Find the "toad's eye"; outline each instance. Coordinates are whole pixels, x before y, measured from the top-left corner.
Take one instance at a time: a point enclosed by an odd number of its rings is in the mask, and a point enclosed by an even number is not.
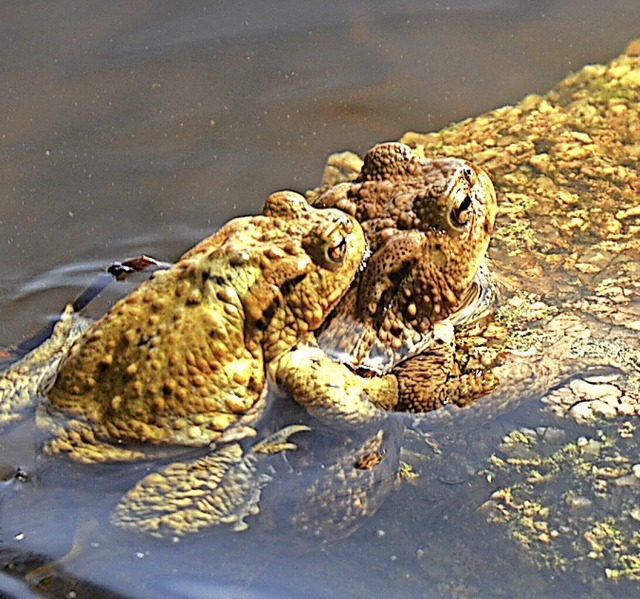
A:
[[[328,264],[337,266],[343,263],[347,250],[347,241],[345,236],[341,235],[336,235],[326,247],[326,260]]]
[[[455,198],[452,203],[449,215],[450,224],[455,228],[460,228],[467,225],[471,217],[471,206],[472,202],[469,195],[465,194]]]
[[[315,264],[324,268],[331,270],[337,270],[345,261],[349,252],[356,248],[353,244],[354,240],[352,234],[354,230],[354,225],[352,221],[346,217],[342,217],[327,226],[309,236],[307,243],[305,243],[305,249]]]

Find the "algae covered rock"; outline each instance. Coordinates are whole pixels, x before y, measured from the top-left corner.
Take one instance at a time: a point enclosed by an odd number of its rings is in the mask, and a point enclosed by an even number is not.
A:
[[[462,156],[490,172],[498,194],[498,216],[490,253],[490,266],[500,291],[494,320],[484,328],[460,332],[457,339],[462,368],[491,367],[501,380],[497,390],[472,406],[474,419],[487,418],[512,406],[528,403],[528,425],[508,432],[479,471],[487,498],[479,513],[508,533],[509,545],[538,566],[568,573],[591,590],[616,581],[627,584],[640,578],[640,536],[639,527],[640,456],[637,433],[640,410],[640,168],[640,59],[634,45],[607,65],[590,65],[569,76],[545,96],[530,95],[517,105],[501,108],[430,134],[408,132],[400,140],[428,156]],[[456,452],[456,445],[440,447],[439,461],[444,462]]]

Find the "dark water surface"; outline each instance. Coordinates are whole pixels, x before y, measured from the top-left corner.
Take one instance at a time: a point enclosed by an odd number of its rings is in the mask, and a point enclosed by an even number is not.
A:
[[[606,62],[640,32],[638,0],[570,1],[343,2],[6,2],[0,8],[0,346],[21,340],[76,294],[102,265],[142,251],[169,261],[230,217],[258,211],[269,192],[285,187],[302,190],[318,183],[326,154],[346,148],[362,151],[379,141],[398,138],[406,129],[427,130],[519,99],[530,92],[545,92],[568,72],[590,62]],[[484,544],[481,517],[454,526],[450,521],[465,511],[456,489],[466,488],[465,477],[439,480],[436,493],[425,496],[424,487],[403,487],[351,538],[327,544],[316,539],[301,539],[288,529],[277,533],[254,526],[241,535],[221,530],[179,543],[158,542],[110,530],[99,523],[126,484],[141,474],[104,472],[87,486],[91,471],[41,472],[0,513],[0,550],[59,557],[67,552],[74,537],[83,550],[68,566],[69,574],[126,597],[492,597],[495,581],[511,576],[517,563],[493,554],[491,544]],[[0,440],[3,461],[34,471],[33,440],[23,426]],[[517,569],[524,595],[553,596],[540,574]],[[461,534],[471,556],[487,550],[486,577],[465,570],[468,556],[447,552],[459,549]],[[17,580],[0,586],[0,591],[26,597],[32,592]],[[457,535],[458,543],[449,546],[448,535]]]

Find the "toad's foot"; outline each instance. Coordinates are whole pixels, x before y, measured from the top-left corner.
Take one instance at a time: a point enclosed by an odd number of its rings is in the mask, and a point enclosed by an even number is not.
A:
[[[493,371],[480,371],[461,374],[457,373],[446,366],[437,354],[422,354],[402,364],[392,372],[398,377],[399,398],[400,400],[395,410],[420,413],[438,409],[446,405],[465,407],[471,404],[477,399],[496,388],[499,381]]]
[[[472,404],[476,399],[494,389],[499,382],[493,371],[486,370],[464,373],[460,373],[454,359],[455,344],[454,327],[449,323],[437,323],[434,327],[433,343],[429,351],[414,357],[396,366],[392,372],[398,379],[398,403],[395,410],[418,413],[430,411],[448,405],[463,407]]]

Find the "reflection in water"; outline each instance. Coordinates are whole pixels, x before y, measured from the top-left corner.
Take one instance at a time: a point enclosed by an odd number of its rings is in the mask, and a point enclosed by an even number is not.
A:
[[[176,14],[174,4],[129,2],[107,8],[88,2],[69,11],[66,4],[2,8],[3,33],[0,158],[3,174],[0,225],[3,246],[0,337],[5,344],[19,339],[31,324],[55,312],[73,294],[36,275],[80,263],[84,270],[144,251],[168,260],[233,214],[256,212],[267,193],[279,187],[305,188],[317,182],[325,153],[346,147],[361,149],[411,128],[426,130],[549,87],[570,68],[616,54],[637,31],[635,0],[618,0],[603,13],[597,2],[475,3],[406,4],[394,7],[353,2],[304,9],[283,3],[267,15],[252,3],[235,4],[232,12],[207,14],[208,5],[193,2]],[[419,482],[389,489],[386,503],[351,536],[333,542],[292,531],[278,506],[286,506],[287,481],[297,488],[304,471],[309,487],[322,476],[323,461],[292,469],[303,453],[275,463],[284,483],[265,492],[263,512],[241,536],[224,529],[174,542],[123,533],[103,524],[123,489],[146,473],[143,467],[94,472],[77,466],[36,462],[31,427],[17,427],[1,439],[2,460],[31,474],[0,482],[0,558],[18,564],[34,555],[58,560],[76,543],[85,549],[63,567],[71,576],[131,597],[213,596],[370,596],[371,590],[391,596],[494,596],[494,584],[520,560],[488,542],[482,519],[470,511],[482,494],[482,481],[465,466],[487,457],[506,428],[499,423],[467,434],[449,459],[461,462],[459,468],[437,468],[438,445],[407,445],[423,458],[413,466],[423,475]],[[548,582],[534,572],[519,567],[520,582],[535,596],[554,594]],[[467,571],[482,553],[490,556],[485,571]],[[27,597],[30,590],[0,586],[1,590]],[[454,437],[455,421],[441,435]]]
[[[463,468],[456,472],[455,464],[439,462],[436,446],[426,445],[424,436],[406,433],[404,457],[421,477],[418,482],[398,484],[386,469],[379,480],[373,480],[369,492],[373,502],[385,500],[374,517],[352,521],[349,529],[339,528],[340,519],[347,516],[348,506],[334,477],[336,464],[349,455],[340,452],[340,440],[324,434],[306,439],[299,452],[276,456],[271,465],[278,474],[264,492],[259,515],[248,519],[249,529],[239,534],[224,526],[179,539],[154,539],[146,535],[123,533],[106,523],[121,494],[148,472],[145,464],[91,468],[58,462],[38,465],[25,482],[14,482],[4,490],[0,516],[2,523],[2,562],[11,561],[19,573],[54,558],[63,561],[50,572],[55,579],[43,579],[42,588],[72,585],[81,596],[91,596],[91,587],[84,594],[76,581],[86,581],[127,597],[222,596],[299,596],[302,588],[312,596],[366,597],[373,585],[383,595],[450,597],[456,585],[491,597],[505,570],[515,567],[513,555],[504,546],[487,546],[496,536],[483,533],[483,523],[468,509],[479,504],[485,488],[480,477],[464,470],[465,465],[487,457],[503,430],[499,427],[460,441],[456,456]],[[544,577],[522,567],[537,595],[548,590]],[[470,569],[481,553],[490,551],[492,560],[481,573]],[[397,458],[398,436],[385,445],[387,463]],[[411,423],[399,413],[390,422],[397,429]],[[452,557],[446,547],[469,553]],[[454,420],[441,439],[456,428]],[[333,522],[338,528],[322,528]]]

